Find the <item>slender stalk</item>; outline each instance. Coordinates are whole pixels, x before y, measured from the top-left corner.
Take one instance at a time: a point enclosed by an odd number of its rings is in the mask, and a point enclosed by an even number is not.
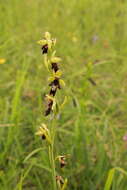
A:
[[[55,166],[54,153],[54,148],[51,144],[51,150],[50,148],[51,152],[51,160],[52,174],[52,178],[53,186],[53,190],[57,190],[56,181],[56,173]]]
[[[49,155],[51,166],[52,172],[52,176],[53,190],[57,190],[56,179],[56,173],[55,164],[54,149],[54,142],[56,130],[55,129],[54,121],[52,121],[52,127],[51,131],[52,141],[51,145],[49,147]]]

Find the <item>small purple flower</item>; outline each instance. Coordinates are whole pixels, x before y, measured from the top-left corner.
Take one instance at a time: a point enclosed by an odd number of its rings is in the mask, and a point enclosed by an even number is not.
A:
[[[127,143],[127,134],[123,136],[123,141],[126,141]]]
[[[95,43],[99,40],[99,36],[95,35],[92,37],[92,42]]]

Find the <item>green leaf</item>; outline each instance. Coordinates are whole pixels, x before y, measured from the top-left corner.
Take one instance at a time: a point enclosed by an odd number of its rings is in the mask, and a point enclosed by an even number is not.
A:
[[[110,168],[108,175],[104,189],[105,190],[110,190],[111,188],[111,187],[113,180],[115,172],[115,168],[111,169]]]
[[[65,190],[66,189],[68,180],[66,178],[64,182],[64,183],[61,189],[61,190]]]
[[[40,151],[46,149],[44,148],[38,148],[36,149],[29,154],[28,155],[24,160],[23,163],[24,161],[24,163],[28,160],[35,154]]]

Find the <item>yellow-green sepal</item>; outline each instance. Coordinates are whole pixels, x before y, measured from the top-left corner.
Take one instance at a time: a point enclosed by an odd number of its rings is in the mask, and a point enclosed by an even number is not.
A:
[[[51,58],[51,62],[53,63],[57,63],[61,62],[62,59],[59,57],[54,56],[52,57]]]
[[[62,85],[64,88],[65,84],[64,80],[60,79],[59,81],[61,87]]]
[[[47,40],[43,39],[36,42],[38,43],[38,44],[43,46],[47,44]]]

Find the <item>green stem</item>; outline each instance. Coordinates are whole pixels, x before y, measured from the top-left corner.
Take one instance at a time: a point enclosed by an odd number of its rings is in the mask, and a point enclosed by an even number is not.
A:
[[[52,146],[51,150],[52,160],[52,171],[53,185],[53,190],[56,190],[57,189],[56,184],[56,177],[55,164],[54,155],[54,151],[53,153],[54,148]]]
[[[52,143],[49,148],[49,156],[51,165],[52,175],[53,190],[57,190],[56,179],[56,174],[55,165],[54,150],[54,146],[55,132],[55,127],[56,126],[52,125],[51,133],[52,139]]]

